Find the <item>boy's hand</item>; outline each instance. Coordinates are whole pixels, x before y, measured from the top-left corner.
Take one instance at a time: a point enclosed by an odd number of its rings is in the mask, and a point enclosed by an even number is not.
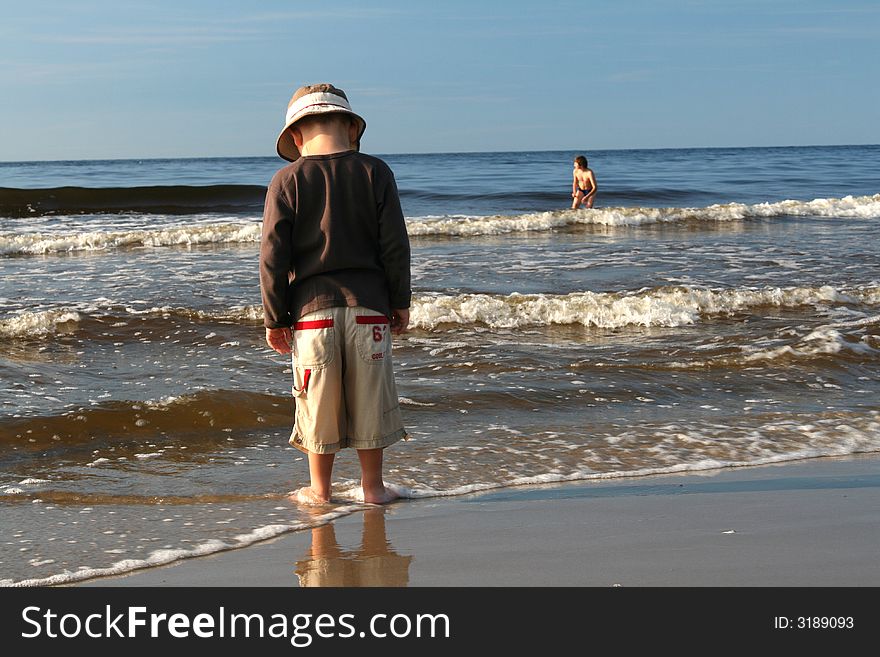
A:
[[[291,328],[266,328],[266,341],[271,348],[280,354],[287,354],[291,353]]]
[[[391,328],[393,335],[399,335],[407,331],[408,325],[409,325],[410,315],[409,309],[392,309]]]

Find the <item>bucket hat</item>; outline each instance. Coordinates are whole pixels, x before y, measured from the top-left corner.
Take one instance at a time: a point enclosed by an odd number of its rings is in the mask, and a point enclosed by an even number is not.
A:
[[[360,140],[366,128],[366,121],[352,110],[346,95],[344,91],[328,83],[303,86],[296,90],[289,103],[285,117],[285,124],[276,142],[276,149],[280,157],[292,162],[298,159],[301,155],[289,131],[290,127],[305,116],[328,113],[342,113],[349,114],[356,122],[358,126],[358,135],[356,141],[353,145],[356,150],[360,151]]]

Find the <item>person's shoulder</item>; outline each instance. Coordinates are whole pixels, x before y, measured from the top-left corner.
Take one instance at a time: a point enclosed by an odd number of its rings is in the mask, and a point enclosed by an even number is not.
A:
[[[356,152],[355,155],[364,166],[376,172],[393,177],[393,173],[389,165],[385,161],[378,157],[360,152]]]
[[[362,152],[357,151],[353,154],[362,161],[371,164],[375,166],[383,166],[388,167],[387,163],[383,160],[377,156]]]
[[[289,163],[276,171],[271,180],[269,185],[269,189],[277,189],[282,188],[288,185],[292,179],[294,179],[297,171],[301,168],[302,162],[301,157],[299,160]]]

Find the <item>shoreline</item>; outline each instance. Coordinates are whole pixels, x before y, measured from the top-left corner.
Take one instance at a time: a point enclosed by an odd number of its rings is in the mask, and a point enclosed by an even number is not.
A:
[[[880,537],[880,455],[873,453],[679,474],[648,475],[636,478],[510,488],[457,497],[404,500],[385,507],[368,507],[307,531],[295,531],[247,547],[70,585],[81,586],[471,586],[880,586],[880,561],[876,558]]]

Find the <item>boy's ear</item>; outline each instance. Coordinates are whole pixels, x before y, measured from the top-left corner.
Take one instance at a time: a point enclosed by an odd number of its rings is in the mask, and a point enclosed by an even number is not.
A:
[[[296,126],[292,126],[288,129],[291,135],[297,148],[301,151],[303,146],[304,139],[303,138],[302,133]]]
[[[357,142],[359,127],[356,121],[350,119],[349,124],[349,138],[351,146],[354,148]]]

